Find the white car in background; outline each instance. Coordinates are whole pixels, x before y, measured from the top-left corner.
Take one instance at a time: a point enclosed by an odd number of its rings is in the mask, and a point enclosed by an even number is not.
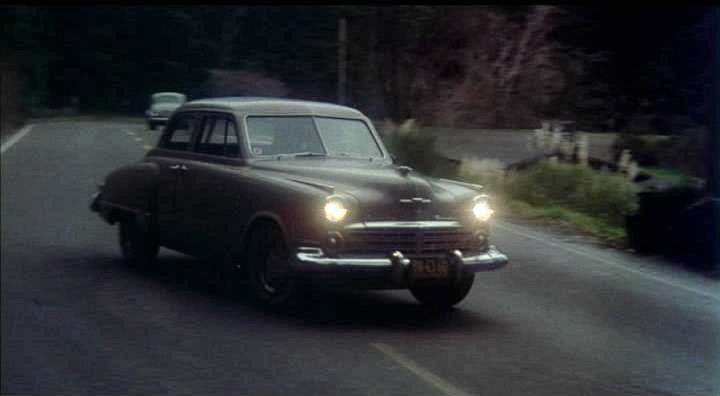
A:
[[[157,125],[162,124],[166,124],[171,114],[179,107],[187,101],[186,95],[174,92],[161,92],[151,95],[151,103],[149,108],[146,112],[146,117],[149,130],[154,130]]]

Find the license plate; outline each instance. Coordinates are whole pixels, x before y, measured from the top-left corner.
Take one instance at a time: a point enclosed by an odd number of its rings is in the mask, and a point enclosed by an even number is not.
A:
[[[449,263],[447,259],[443,258],[424,258],[420,259],[413,259],[411,262],[411,274],[414,279],[443,279],[449,277]]]

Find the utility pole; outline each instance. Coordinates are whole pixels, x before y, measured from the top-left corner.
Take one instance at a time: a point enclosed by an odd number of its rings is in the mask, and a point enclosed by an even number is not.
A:
[[[338,21],[338,63],[337,96],[338,104],[344,105],[346,101],[346,82],[347,62],[346,58],[347,50],[347,42],[346,19],[341,17]]]
[[[711,116],[707,142],[707,171],[706,196],[710,200],[709,207],[710,214],[707,231],[708,250],[706,255],[707,259],[707,268],[720,272],[720,7],[713,7],[712,14],[712,36],[711,40],[712,58],[712,89],[710,97]]]

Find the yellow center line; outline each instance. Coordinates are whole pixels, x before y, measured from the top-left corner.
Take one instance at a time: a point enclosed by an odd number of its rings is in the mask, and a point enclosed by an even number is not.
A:
[[[382,343],[370,343],[370,345],[402,366],[416,375],[421,379],[433,386],[448,396],[467,396],[468,394],[435,374],[424,368],[409,358],[403,355],[399,352],[389,345]]]
[[[143,150],[144,148],[147,152],[148,151],[152,149],[152,147],[153,146],[149,145],[145,144],[147,145],[143,145]]]

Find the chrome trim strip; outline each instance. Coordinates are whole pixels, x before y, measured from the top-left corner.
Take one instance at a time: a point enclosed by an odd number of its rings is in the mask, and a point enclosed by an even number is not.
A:
[[[311,186],[322,190],[330,194],[333,194],[336,188],[332,185],[309,181],[298,178],[290,177],[289,177],[285,179],[292,181],[303,184]]]
[[[443,178],[439,178],[438,180],[463,186],[476,190],[484,190],[484,186],[482,185],[464,182],[463,182],[456,180]]]
[[[491,245],[485,253],[474,256],[462,257],[462,263],[474,272],[483,271],[487,271],[497,269],[506,266],[509,260],[507,256],[499,251],[496,247]]]
[[[394,255],[386,258],[334,258],[325,256],[321,249],[300,248],[296,255],[302,271],[302,264],[318,267],[323,267],[324,270],[328,270],[354,267],[357,268],[366,268],[370,267],[379,268],[387,268],[396,267],[399,269],[405,269],[412,261],[412,259],[407,259],[400,253]],[[495,246],[490,246],[487,251],[477,255],[471,256],[465,256],[455,253],[454,256],[458,258],[463,264],[462,269],[472,272],[488,271],[504,267],[508,262],[507,256],[499,251]]]
[[[312,254],[299,252],[301,253],[297,253],[297,257],[300,261],[314,264],[334,266],[349,266],[372,267],[390,267],[392,264],[390,259],[386,258],[378,258],[374,259],[366,258],[331,258],[319,256]]]
[[[439,220],[435,221],[380,221],[372,222],[354,223],[346,225],[344,229],[348,230],[389,228],[408,229],[423,229],[463,227],[461,223],[457,221],[452,221]]]
[[[403,204],[427,204],[432,203],[432,200],[426,198],[418,197],[407,199],[408,198],[403,199],[400,199],[399,202]]]

